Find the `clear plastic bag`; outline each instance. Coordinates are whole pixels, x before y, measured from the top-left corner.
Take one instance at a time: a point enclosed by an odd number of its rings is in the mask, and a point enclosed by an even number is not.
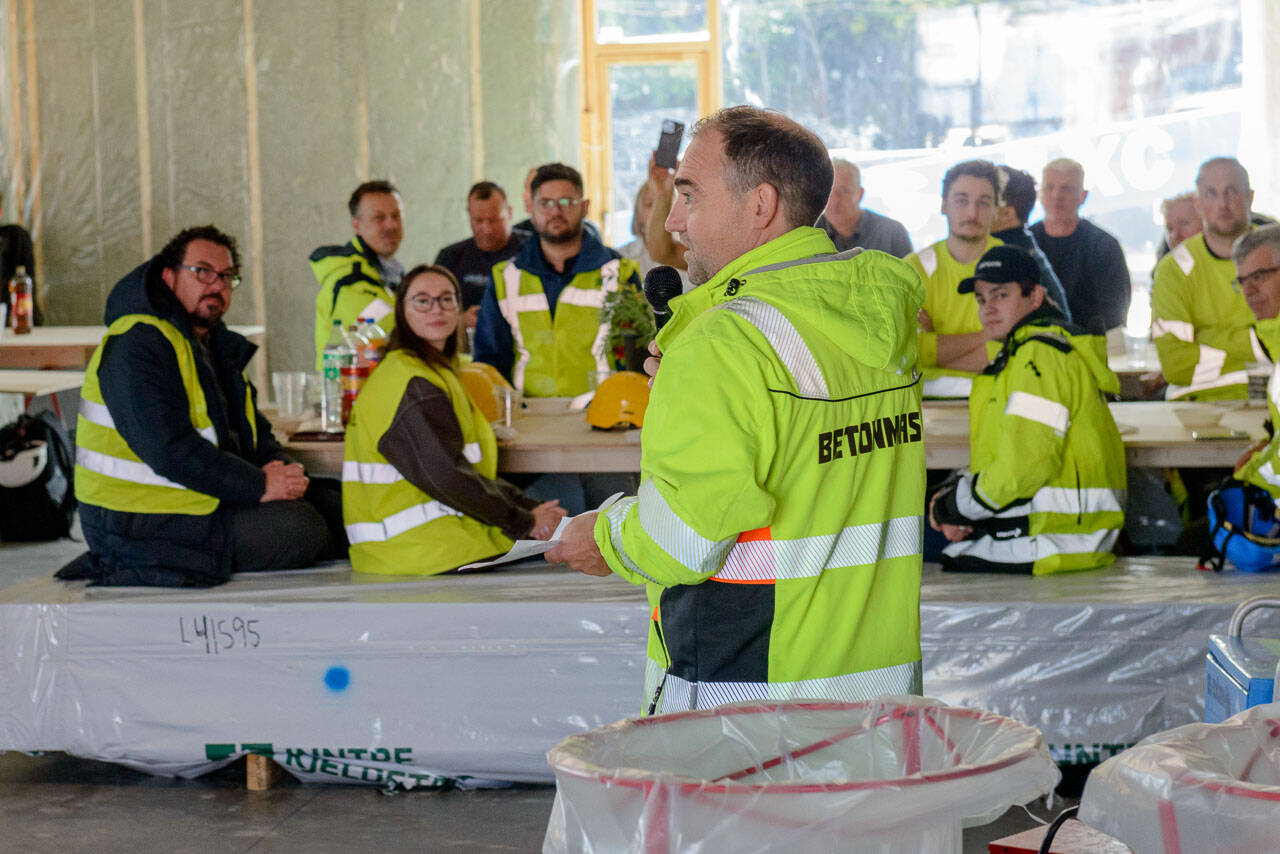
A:
[[[1078,817],[1081,821],[1118,839],[1142,854],[1256,854],[1280,849],[1280,703],[1252,707],[1218,724],[1194,723],[1151,736],[1098,766],[1087,779]]]
[[[786,703],[750,702],[618,723],[565,739],[547,755],[557,778],[557,795],[543,848],[544,854],[622,852],[641,854],[692,851],[739,852],[794,851],[809,854],[851,850],[880,853],[961,852],[961,824],[978,825],[1052,790],[1060,776],[1037,730],[1006,718],[917,697],[883,697],[860,703],[805,701]]]

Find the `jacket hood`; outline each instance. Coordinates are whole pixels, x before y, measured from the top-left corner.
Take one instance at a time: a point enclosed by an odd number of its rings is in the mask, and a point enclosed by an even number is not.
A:
[[[1066,321],[1061,314],[1048,305],[1026,316],[1011,332],[1007,340],[1014,345],[1009,350],[1014,350],[1024,342],[1037,335],[1057,336],[1065,339],[1086,364],[1100,390],[1108,394],[1120,394],[1119,380],[1108,364],[1105,340],[1104,336],[1091,334]]]
[[[673,334],[706,309],[739,296],[760,295],[790,316],[803,317],[826,340],[826,344],[871,369],[907,373],[917,361],[917,315],[925,296],[924,285],[908,264],[884,252],[855,249],[836,254],[830,238],[820,229],[801,226],[739,257],[705,284],[672,301],[673,318],[662,331],[665,338],[674,325]]]
[[[104,314],[104,323],[108,326],[121,317],[132,314],[150,315],[169,322],[188,338],[194,340],[194,333],[185,311],[175,295],[163,282],[157,255],[125,275],[113,288],[107,299]],[[230,329],[220,320],[210,329],[209,344],[223,353],[239,370],[243,369],[257,349],[257,345]]]
[[[152,315],[171,322],[186,334],[190,334],[190,326],[180,303],[161,278],[157,256],[139,266],[123,277],[113,288],[107,299],[104,314],[104,322],[108,326],[120,317],[130,314]]]

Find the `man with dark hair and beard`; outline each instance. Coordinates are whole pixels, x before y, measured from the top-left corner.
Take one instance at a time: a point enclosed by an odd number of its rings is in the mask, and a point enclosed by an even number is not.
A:
[[[234,572],[300,568],[346,551],[339,493],[334,482],[310,482],[302,468],[285,456],[256,404],[256,391],[244,371],[257,348],[221,322],[240,279],[235,240],[210,225],[183,230],[153,258],[126,275],[111,291],[104,314],[108,328],[86,371],[78,422],[75,485],[87,553],[59,572],[61,578],[87,578],[104,585],[208,586],[224,582]]]
[[[493,266],[493,281],[482,301],[475,339],[475,360],[491,364],[509,378],[514,386],[529,397],[574,396],[588,391],[591,372],[611,369],[610,354],[604,350],[608,331],[600,316],[606,295],[622,287],[639,287],[637,264],[607,247],[582,227],[589,208],[580,174],[568,165],[553,163],[539,167],[531,182],[532,217],[537,239],[527,241],[516,257]]]

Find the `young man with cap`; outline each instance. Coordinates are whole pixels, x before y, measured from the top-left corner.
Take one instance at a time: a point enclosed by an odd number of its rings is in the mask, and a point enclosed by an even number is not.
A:
[[[929,504],[929,522],[950,541],[943,554],[943,567],[950,570],[1044,574],[1105,566],[1113,561],[1112,548],[1122,526],[1126,471],[1123,444],[1104,395],[1118,392],[1118,378],[1108,369],[1103,338],[1076,330],[1046,299],[1036,262],[1021,248],[1000,245],[987,251],[977,263],[974,275],[960,282],[959,293],[974,293],[984,334],[1003,344],[997,356],[975,380],[970,405],[970,467],[942,486]]]

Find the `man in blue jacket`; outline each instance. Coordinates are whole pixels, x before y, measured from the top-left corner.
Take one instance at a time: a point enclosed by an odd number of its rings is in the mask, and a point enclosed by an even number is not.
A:
[[[104,314],[108,329],[86,372],[78,423],[75,486],[88,553],[64,568],[59,577],[88,578],[105,585],[206,586],[226,581],[230,573],[303,567],[345,548],[338,491],[309,481],[301,466],[289,460],[272,436],[269,423],[256,408],[256,392],[244,371],[257,348],[221,322],[240,279],[235,241],[210,225],[183,230],[154,258],[129,273],[113,288]]]

